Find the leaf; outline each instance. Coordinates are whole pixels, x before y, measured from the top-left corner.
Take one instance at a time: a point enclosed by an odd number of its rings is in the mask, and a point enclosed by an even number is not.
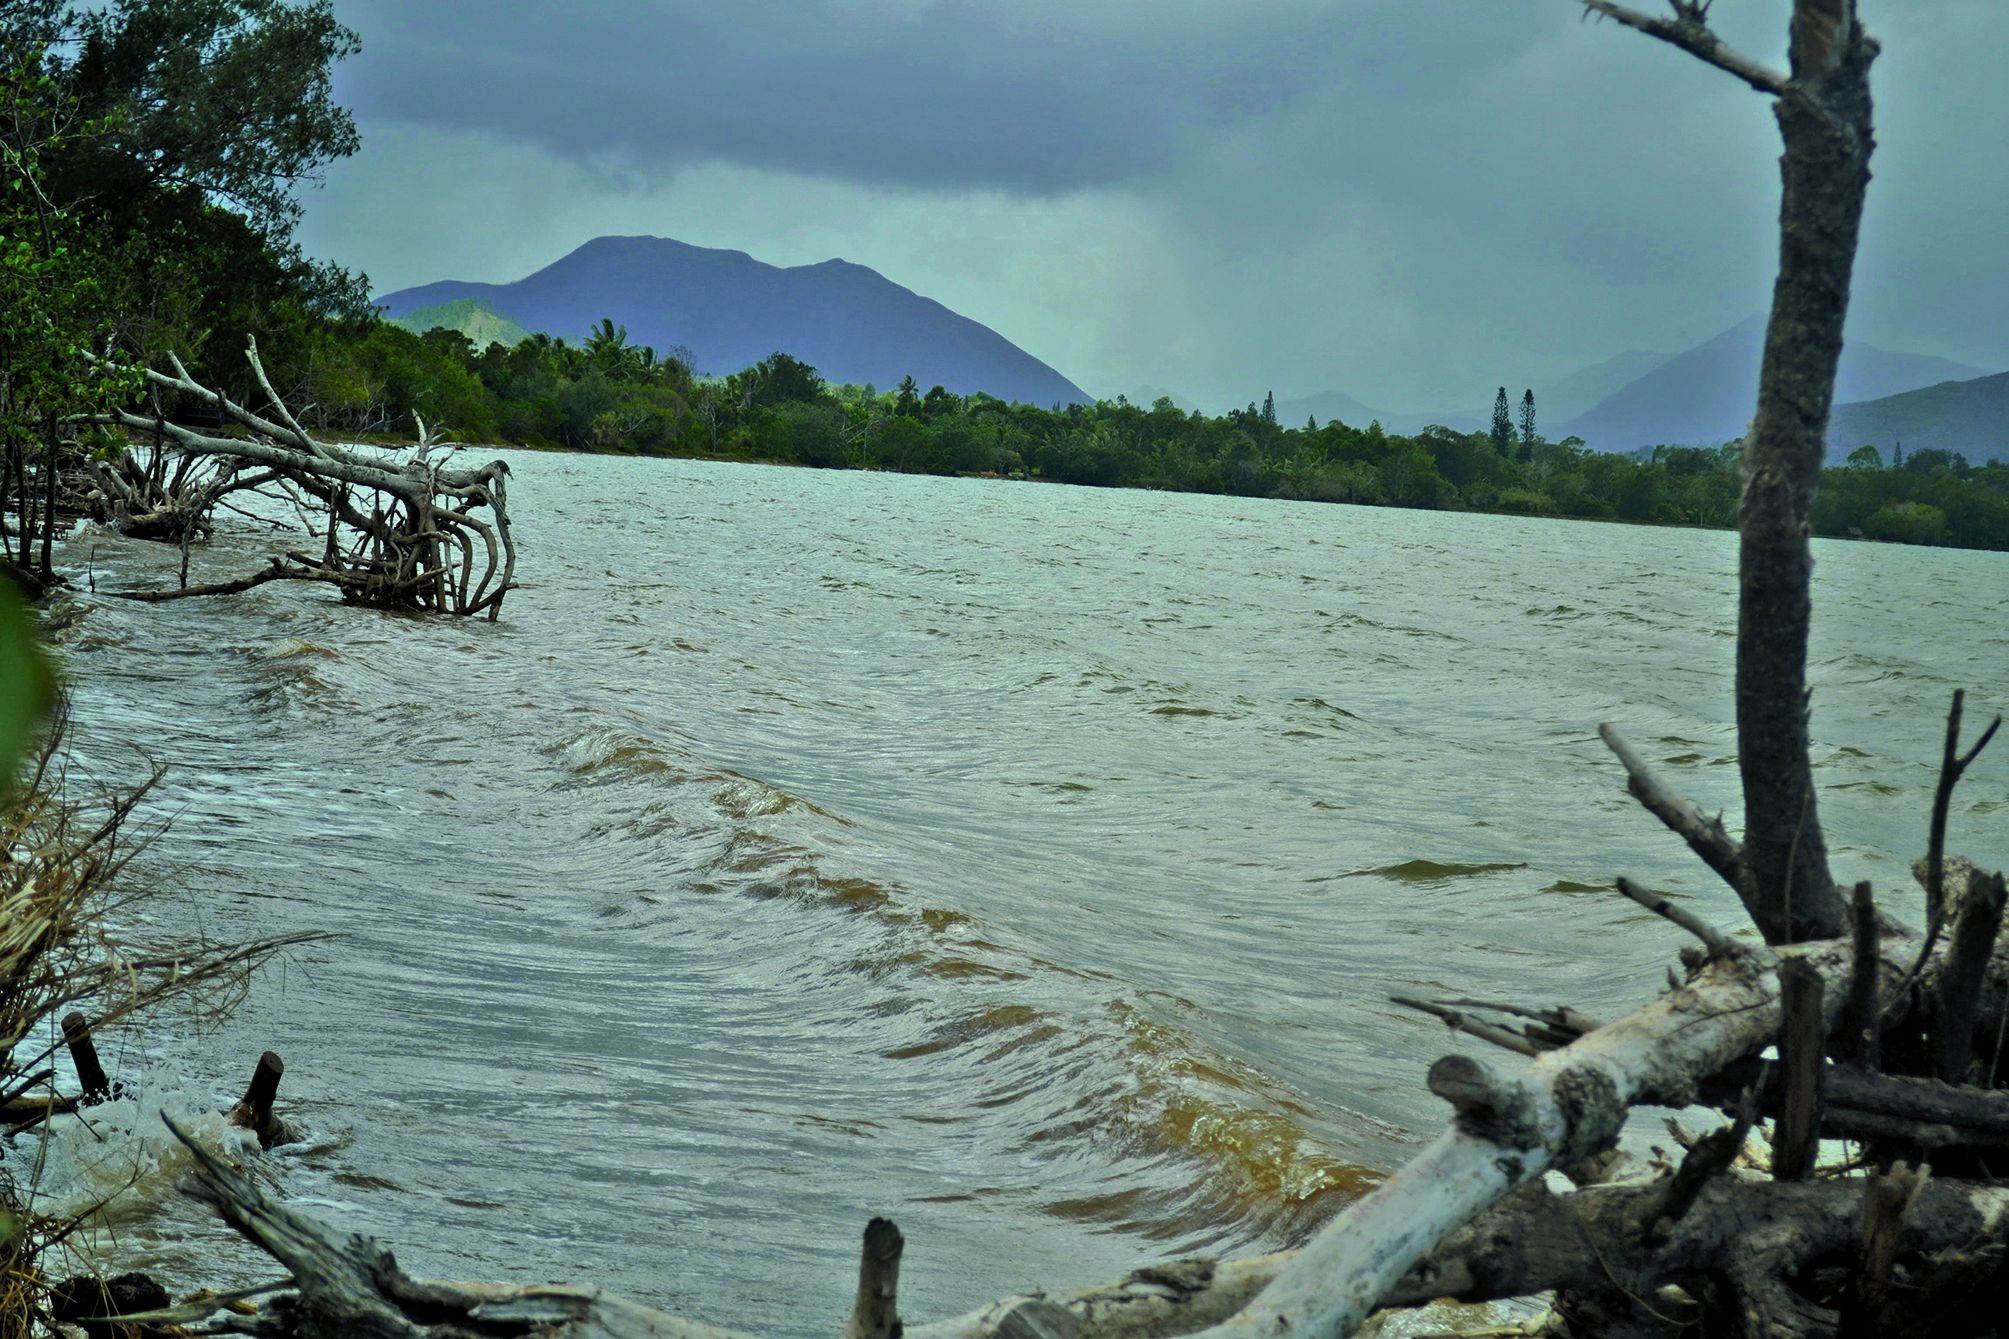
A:
[[[0,792],[11,790],[19,761],[37,732],[43,716],[54,696],[54,682],[46,661],[36,645],[33,629],[21,601],[9,582],[0,577]]]

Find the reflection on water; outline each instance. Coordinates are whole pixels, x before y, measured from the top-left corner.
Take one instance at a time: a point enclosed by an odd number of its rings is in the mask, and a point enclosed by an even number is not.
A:
[[[312,1138],[261,1163],[291,1195],[391,1241],[416,1271],[465,1277],[596,1280],[670,1308],[774,1334],[825,1333],[847,1307],[858,1231],[873,1212],[898,1217],[910,1241],[907,1310],[942,1315],[1030,1285],[1093,1282],[1179,1251],[1273,1247],[1299,1238],[1441,1122],[1419,1079],[1447,1037],[1386,997],[1440,989],[1616,1010],[1648,993],[1676,945],[1666,927],[1600,887],[1619,872],[1692,896],[1702,913],[1736,922],[1733,899],[1627,800],[1594,726],[1613,718],[1703,803],[1731,807],[1732,537],[1719,534],[846,473],[530,455],[515,461],[525,582],[494,627],[360,613],[309,587],[149,607],[102,601],[65,636],[83,752],[101,775],[130,775],[142,747],[172,762],[164,806],[176,819],[148,868],[188,892],[177,912],[222,935],[337,931],[263,979],[235,1022],[199,1037],[129,1036],[118,1059],[151,1099],[223,1103],[265,1046],[287,1056],[286,1102]],[[1963,684],[1991,709],[2008,699],[2009,591],[2002,555],[1821,544],[1814,672],[1818,773],[1841,874],[1894,888],[1923,831],[1945,696]],[[261,1278],[270,1269],[166,1193],[159,1176],[116,1240],[191,1285]],[[70,546],[104,589],[168,571],[171,555],[92,531]],[[1971,772],[1954,830],[1979,837],[2009,792],[2009,754]],[[221,540],[197,567],[251,567],[255,535]],[[143,1119],[123,1141],[165,1158]]]

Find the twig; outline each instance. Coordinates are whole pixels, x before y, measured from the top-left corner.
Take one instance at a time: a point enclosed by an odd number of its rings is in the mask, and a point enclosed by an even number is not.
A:
[[[1651,1236],[1656,1241],[1664,1241],[1673,1228],[1689,1210],[1707,1182],[1733,1164],[1744,1146],[1757,1117],[1756,1086],[1744,1089],[1734,1121],[1730,1125],[1722,1126],[1687,1145],[1687,1152],[1672,1178],[1667,1183],[1665,1198],[1654,1215]]]
[[[1639,887],[1628,879],[1622,877],[1617,880],[1617,890],[1631,900],[1687,932],[1702,942],[1712,955],[1728,955],[1739,951],[1739,946],[1726,934],[1660,894]]]
[[[1944,920],[1944,841],[1952,794],[1965,770],[1993,738],[2001,723],[1999,715],[1992,721],[1969,751],[1963,755],[1959,750],[1959,738],[1964,707],[1964,689],[1955,689],[1947,721],[1942,765],[1935,793],[1929,833],[1926,885],[1928,922],[1930,928],[1937,928]]]
[[[333,574],[287,568],[275,559],[273,566],[246,577],[223,582],[158,590],[142,590],[110,592],[113,597],[139,602],[163,602],[175,599],[240,593],[271,581],[280,580],[324,581],[339,584],[339,578]]]
[[[1392,1002],[1436,1016],[1454,1030],[1531,1058],[1543,1049],[1524,1036],[1481,1020],[1473,1019],[1453,1008],[1412,997],[1390,996]]]
[[[1440,1001],[1443,1005],[1454,1008],[1480,1009],[1535,1021],[1549,1028],[1581,1035],[1605,1026],[1602,1020],[1565,1005],[1547,1009],[1534,1008],[1505,1002],[1460,998]]]
[[[1928,920],[1926,934],[1917,956],[1885,1011],[1886,1018],[1896,1010],[1919,977],[1943,929],[1945,918],[1944,895],[1944,838],[1952,794],[1962,774],[1992,739],[2002,723],[1999,714],[1964,755],[1959,752],[1959,736],[1964,706],[1964,689],[1955,689],[1950,706],[1941,769],[1936,789],[1930,825],[1925,883]]]

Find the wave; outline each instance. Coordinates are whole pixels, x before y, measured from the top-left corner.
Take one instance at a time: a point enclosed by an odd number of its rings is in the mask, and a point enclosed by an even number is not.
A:
[[[1432,884],[1487,874],[1529,868],[1524,862],[1451,863],[1418,858],[1374,868],[1351,871],[1340,878],[1377,877],[1406,883]]]
[[[1296,1238],[1375,1183],[1375,1173],[1342,1155],[1300,1095],[1164,1017],[1143,995],[1121,982],[1041,957],[967,909],[883,877],[843,868],[831,846],[856,824],[808,798],[702,761],[688,750],[610,725],[595,725],[547,746],[557,792],[591,787],[608,816],[597,832],[606,839],[650,842],[665,856],[657,896],[728,896],[840,919],[790,939],[807,960],[787,970],[790,980],[849,994],[864,986],[895,991],[872,1025],[887,1038],[875,1054],[899,1066],[926,1067],[921,1081],[948,1084],[952,1125],[976,1125],[1042,1164],[1063,1164],[1068,1194],[1022,1186],[1044,1214],[1092,1219],[1110,1230],[1189,1244]],[[1410,862],[1437,878],[1517,866],[1447,866]],[[1073,1192],[1085,1179],[1106,1189],[1084,1197]]]

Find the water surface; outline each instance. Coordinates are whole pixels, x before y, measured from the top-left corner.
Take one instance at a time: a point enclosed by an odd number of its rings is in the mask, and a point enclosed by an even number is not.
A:
[[[828,1333],[847,1313],[858,1231],[872,1213],[892,1214],[909,1236],[903,1310],[921,1320],[1032,1286],[1095,1282],[1184,1251],[1265,1249],[1297,1240],[1442,1124],[1420,1075],[1455,1040],[1386,1002],[1390,992],[1453,992],[1617,1012],[1649,996],[1680,942],[1672,930],[1603,889],[1620,872],[1689,896],[1705,915],[1741,924],[1732,896],[1630,801],[1594,729],[1609,718],[1700,802],[1733,810],[1734,536],[1717,533],[855,473],[525,454],[512,484],[523,582],[494,626],[350,610],[318,587],[152,606],[101,601],[66,638],[82,755],[101,776],[133,776],[138,745],[172,764],[161,809],[175,818],[146,867],[183,891],[160,916],[229,938],[321,927],[339,935],[266,974],[235,1021],[193,1039],[163,1031],[107,1044],[152,1100],[227,1101],[265,1046],[287,1057],[285,1104],[311,1139],[260,1162],[290,1195],[391,1243],[414,1271],[458,1277],[598,1281],[667,1308],[774,1335]],[[1979,712],[2009,705],[2009,560],[2002,555],[1820,542],[1813,674],[1817,773],[1838,873],[1916,901],[1903,870],[1922,845],[1947,695],[1965,685]],[[174,1197],[156,1170],[114,1243],[192,1286],[266,1277],[272,1269]],[[1953,847],[2000,861],[2009,749],[1973,770],[1955,809]],[[173,555],[91,530],[67,551],[105,589],[169,574]],[[104,1144],[70,1135],[58,1162],[160,1154],[107,1113]],[[247,525],[198,555],[195,578],[250,570],[264,540]]]

